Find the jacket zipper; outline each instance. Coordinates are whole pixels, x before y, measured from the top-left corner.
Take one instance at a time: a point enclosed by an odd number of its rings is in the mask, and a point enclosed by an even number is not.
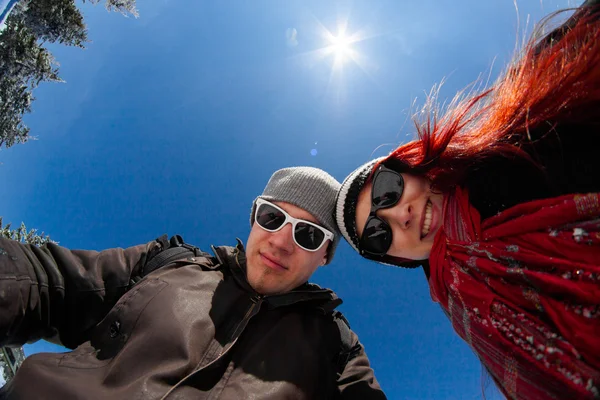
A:
[[[233,336],[235,339],[231,346],[222,349],[217,358],[221,357],[224,353],[228,351],[238,339],[249,320],[253,316],[252,313],[255,308],[261,304],[265,296],[256,293],[250,297],[252,303],[251,305],[238,325],[235,330]],[[238,258],[239,252],[236,248],[236,256],[235,258],[237,266],[241,269]]]
[[[238,325],[235,330],[233,336],[235,338],[231,344],[225,348],[223,348],[216,358],[204,366],[200,369],[196,369],[183,378],[168,390],[160,400],[164,400],[178,387],[184,382],[201,370],[205,369],[215,363],[228,351],[234,346],[241,335],[241,331],[246,326],[249,319],[253,316],[253,312],[258,305],[259,308],[265,296],[259,294],[255,294],[249,298],[253,302]],[[241,268],[239,264],[238,258],[236,253],[236,264]],[[215,251],[215,253],[219,259],[218,254]]]
[[[199,369],[196,369],[183,378],[176,384],[169,389],[161,399],[162,400],[166,399],[172,392],[184,382],[194,375],[198,372],[202,370],[207,368],[218,361],[221,357],[235,345],[241,334],[237,334],[242,324],[245,326],[252,312],[262,301],[263,296],[259,295],[251,297],[252,304],[246,313],[242,321],[238,325],[235,330],[234,335],[235,339],[230,345],[225,348],[223,348],[216,358],[206,365]]]
[[[250,298],[252,304],[247,311],[243,318],[238,325],[235,330],[233,336],[235,338],[233,343],[228,347],[222,349],[217,358],[221,357],[225,353],[233,346],[241,334],[243,330],[252,316],[254,309],[262,303],[263,296],[257,295]]]

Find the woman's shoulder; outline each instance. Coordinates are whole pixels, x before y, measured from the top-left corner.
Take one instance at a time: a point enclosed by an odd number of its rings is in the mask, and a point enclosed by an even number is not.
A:
[[[464,187],[468,190],[470,202],[479,212],[483,220],[509,208],[524,202],[551,196],[555,193],[544,172],[534,165],[521,159],[510,159],[499,156],[486,159],[467,173]]]
[[[543,168],[555,191],[561,194],[600,192],[600,164],[597,144],[600,138],[600,123],[595,124],[574,124],[551,126],[529,132],[532,140],[523,147]]]
[[[528,201],[571,193],[600,192],[600,156],[596,151],[597,136],[600,136],[600,127],[584,125],[553,126],[549,124],[541,129],[534,129],[529,132],[528,140],[519,146],[536,162],[537,166],[523,159],[507,158],[500,155],[486,158],[473,166],[466,175],[465,186],[469,192],[471,202],[480,213],[483,219],[516,205]]]

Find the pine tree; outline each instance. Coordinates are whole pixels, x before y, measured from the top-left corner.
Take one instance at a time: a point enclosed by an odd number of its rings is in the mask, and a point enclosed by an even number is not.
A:
[[[0,349],[0,369],[2,373],[2,378],[4,381],[4,383],[8,382],[15,374],[18,369],[25,358],[25,356],[22,348],[17,348],[5,347]]]
[[[119,12],[124,15],[130,14],[135,17],[139,17],[136,7],[136,0],[106,0],[105,8],[109,11],[115,11]],[[88,0],[91,4],[97,4],[103,0]],[[84,2],[87,0],[82,0]]]
[[[25,21],[16,13],[9,16],[6,22],[6,27],[0,34],[0,146],[10,147],[14,144],[25,142],[28,138],[29,129],[22,123],[22,116],[30,111],[31,103],[33,99],[32,90],[43,81],[60,81],[57,65],[51,53],[42,47],[33,33],[26,25]]]
[[[76,6],[73,0],[34,0],[36,1],[20,2],[14,12],[29,30],[39,41],[52,43],[57,42],[72,46],[77,46],[83,48],[85,43],[88,41],[87,35],[87,31],[82,14]]]
[[[29,129],[22,121],[23,116],[31,111],[31,105],[34,99],[32,92],[41,82],[51,81],[62,82],[58,74],[58,64],[50,52],[43,46],[47,43],[57,43],[84,48],[88,40],[86,28],[83,17],[73,0],[21,0],[14,8],[6,20],[6,26],[0,33],[0,148],[26,142],[29,138]],[[138,16],[134,0],[106,0],[105,7],[110,11],[116,11],[126,15]],[[102,0],[86,0],[92,4],[97,4]]]
[[[10,223],[3,226],[3,220],[0,216],[0,237],[18,241],[22,243],[33,244],[31,245],[41,246],[49,242],[54,243],[58,243],[50,239],[50,236],[44,234],[44,232],[38,234],[38,229],[32,229],[28,231],[23,221],[18,229],[11,229],[11,225]]]
[[[15,144],[27,141],[29,130],[21,121],[24,114],[30,112],[33,99],[32,90],[43,81],[60,81],[57,64],[50,52],[43,48],[38,41],[38,38],[28,26],[32,24],[24,17],[26,11],[23,5],[17,4],[11,15],[7,18],[5,28],[0,34],[0,146],[10,147]]]
[[[24,125],[22,121],[22,116],[26,113],[30,112],[31,103],[33,99],[32,93],[27,86],[22,83],[20,79],[16,79],[12,77],[4,77],[0,79],[0,148],[3,144],[7,148],[15,144],[27,142],[28,138],[29,128]]]

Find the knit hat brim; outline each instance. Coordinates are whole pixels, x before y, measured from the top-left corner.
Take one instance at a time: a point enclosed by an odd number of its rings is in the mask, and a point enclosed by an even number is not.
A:
[[[415,268],[427,263],[427,260],[411,260],[399,259],[388,255],[378,256],[367,254],[361,254],[359,246],[360,238],[357,232],[356,221],[356,209],[359,195],[371,176],[375,167],[387,157],[381,157],[365,163],[349,174],[342,184],[336,200],[335,219],[341,234],[351,247],[363,257],[382,264],[404,267],[405,268]]]
[[[385,158],[381,157],[370,161],[362,165],[348,175],[341,185],[336,201],[335,216],[338,227],[342,235],[355,251],[360,252],[359,247],[359,239],[355,222],[356,214],[356,209],[359,194],[367,182],[372,173],[374,166]]]
[[[326,265],[331,262],[340,239],[340,233],[334,219],[335,200],[340,187],[340,183],[323,170],[311,167],[292,167],[279,170],[274,173],[267,184],[262,194],[253,201],[250,217],[250,224],[254,224],[254,217],[256,210],[256,199],[261,198],[273,202],[283,202],[291,204],[305,210],[315,217],[319,224],[333,233],[334,239],[328,246]]]

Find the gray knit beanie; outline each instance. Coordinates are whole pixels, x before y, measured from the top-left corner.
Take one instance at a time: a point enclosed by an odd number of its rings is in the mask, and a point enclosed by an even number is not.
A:
[[[341,184],[326,172],[320,169],[312,167],[291,167],[278,170],[271,177],[261,195],[257,197],[268,201],[289,203],[305,210],[314,216],[320,224],[334,234],[334,241],[329,245],[326,264],[331,262],[340,239],[340,234],[334,219],[334,212],[336,197]],[[253,203],[250,218],[251,226],[254,222],[254,216],[256,209],[256,198]]]

